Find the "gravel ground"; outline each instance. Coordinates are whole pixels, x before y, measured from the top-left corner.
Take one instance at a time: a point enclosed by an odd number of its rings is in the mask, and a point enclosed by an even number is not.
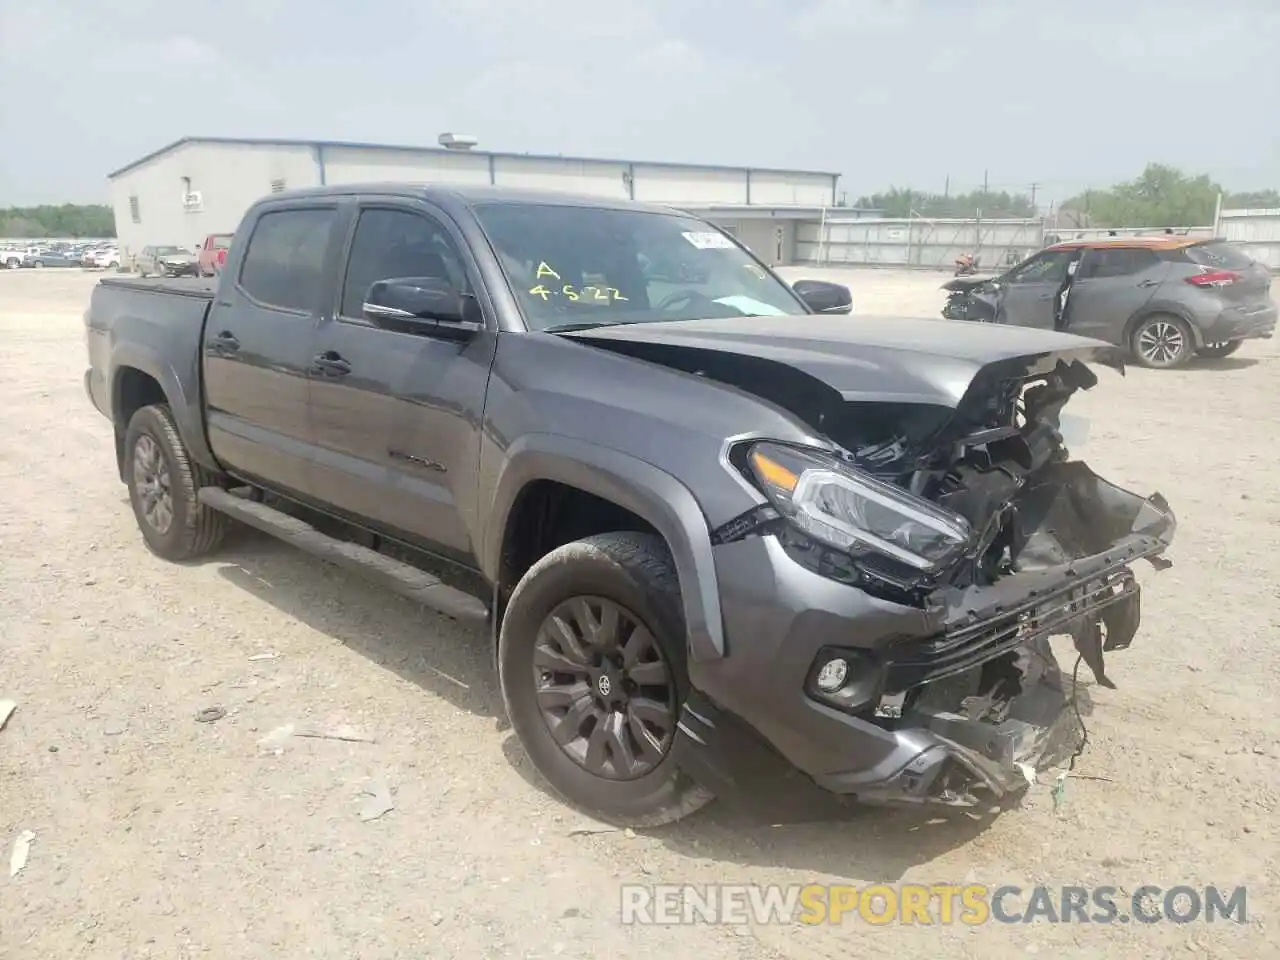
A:
[[[484,638],[263,537],[242,531],[216,558],[186,567],[166,564],[145,551],[114,468],[110,428],[84,397],[81,313],[96,277],[74,271],[0,273],[0,479],[6,492],[0,514],[0,696],[18,703],[0,738],[0,832],[5,858],[21,831],[35,832],[27,866],[14,878],[0,871],[0,955],[9,958],[580,957],[839,958],[892,949],[896,956],[1010,957],[1071,951],[1090,957],[1274,956],[1280,953],[1275,890],[1280,749],[1280,602],[1275,555],[1280,546],[1280,347],[1253,342],[1233,358],[1176,372],[1112,374],[1071,407],[1093,421],[1086,455],[1098,471],[1141,492],[1163,491],[1180,515],[1173,569],[1157,574],[1144,564],[1145,621],[1134,647],[1107,664],[1119,690],[1094,690],[1089,747],[1057,813],[1045,782],[1022,808],[985,823],[866,810],[839,822],[767,824],[718,808],[654,833],[579,833],[583,820],[545,794],[503,719]],[[1156,885],[1249,885],[1248,924],[889,926],[633,927],[618,922],[621,882],[732,883],[875,882]],[[846,271],[859,311],[937,315],[941,275]],[[277,751],[259,741],[288,723],[354,728],[373,742],[292,737]],[[362,806],[380,783],[390,789],[394,810],[362,821]],[[226,716],[198,723],[197,712],[216,705]]]

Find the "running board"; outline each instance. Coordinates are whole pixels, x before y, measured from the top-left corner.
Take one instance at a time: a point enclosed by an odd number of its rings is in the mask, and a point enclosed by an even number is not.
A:
[[[197,498],[203,504],[334,564],[363,574],[406,597],[454,619],[472,621],[488,619],[488,608],[483,601],[451,586],[417,568],[362,546],[327,536],[301,520],[261,503],[245,499],[218,487],[202,487]]]

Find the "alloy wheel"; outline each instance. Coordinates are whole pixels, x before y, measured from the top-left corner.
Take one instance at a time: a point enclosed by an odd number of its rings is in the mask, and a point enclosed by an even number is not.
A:
[[[533,676],[540,713],[553,740],[576,763],[590,774],[612,780],[634,780],[650,772],[665,758],[673,743],[677,713],[677,695],[673,674],[658,642],[637,616],[611,600],[597,597],[575,597],[556,607],[540,626],[533,653]]]
[[[134,485],[145,520],[156,532],[163,535],[167,532],[173,521],[173,501],[170,476],[167,463],[158,445],[151,436],[142,434],[135,443],[133,455],[133,477]]]
[[[1145,325],[1138,336],[1138,349],[1144,359],[1152,366],[1163,367],[1172,365],[1185,353],[1186,341],[1184,333],[1174,322],[1158,319]]]

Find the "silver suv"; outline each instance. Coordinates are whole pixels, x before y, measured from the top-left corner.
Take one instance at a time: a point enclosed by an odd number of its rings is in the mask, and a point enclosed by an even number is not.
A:
[[[1180,366],[1193,356],[1224,357],[1236,351],[1245,338],[1271,338],[1277,321],[1277,306],[1270,296],[1271,272],[1226,240],[1166,235],[1067,241],[1048,247],[989,282],[987,294],[995,309],[995,322],[1062,330],[1127,347],[1137,364],[1164,369]]]

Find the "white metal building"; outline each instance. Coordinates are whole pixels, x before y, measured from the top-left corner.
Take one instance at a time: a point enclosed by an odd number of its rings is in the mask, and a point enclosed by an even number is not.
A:
[[[667,204],[702,213],[737,235],[763,259],[780,264],[793,261],[797,222],[819,219],[822,210],[837,203],[837,173],[491,152],[469,148],[474,141],[444,135],[440,142],[461,145],[433,148],[325,141],[183,138],[108,175],[121,253],[130,257],[149,244],[174,244],[190,249],[210,233],[232,232],[251,203],[267,194],[300,187],[382,181],[499,185],[533,189],[548,189]]]

